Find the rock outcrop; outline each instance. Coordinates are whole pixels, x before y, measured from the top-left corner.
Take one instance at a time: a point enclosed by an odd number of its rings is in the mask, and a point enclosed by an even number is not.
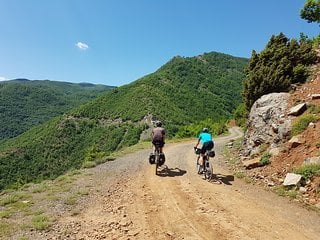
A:
[[[247,130],[244,137],[243,147],[244,150],[243,155],[247,157],[249,156],[253,156],[260,153],[262,145],[267,146],[271,148],[275,148],[285,141],[287,141],[290,134],[291,124],[291,120],[287,117],[289,93],[271,93],[263,96],[254,103],[251,109],[247,125]]]

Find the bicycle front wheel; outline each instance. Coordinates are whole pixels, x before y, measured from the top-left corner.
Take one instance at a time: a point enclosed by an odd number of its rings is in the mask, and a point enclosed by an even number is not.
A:
[[[198,161],[197,160],[196,166],[198,175],[199,174],[201,174],[202,170],[202,166],[200,165]]]

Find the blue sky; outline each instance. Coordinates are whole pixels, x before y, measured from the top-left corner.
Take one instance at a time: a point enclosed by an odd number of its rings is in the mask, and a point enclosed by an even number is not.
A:
[[[108,85],[119,86],[132,82],[146,75],[155,71],[173,57],[178,55],[186,57],[190,57],[213,51],[221,52],[235,56],[250,58],[253,49],[259,52],[264,49],[272,34],[284,33],[288,38],[299,38],[301,31],[310,37],[316,36],[320,29],[318,24],[310,23],[300,18],[299,13],[305,2],[304,0],[196,0],[0,0],[0,80],[19,78],[38,79],[73,82],[88,82]]]

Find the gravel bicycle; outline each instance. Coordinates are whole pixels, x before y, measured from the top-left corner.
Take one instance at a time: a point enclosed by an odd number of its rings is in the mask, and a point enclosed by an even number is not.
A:
[[[158,175],[158,173],[159,167],[163,165],[165,161],[165,154],[160,152],[161,147],[160,146],[156,144],[154,148],[154,153],[151,153],[149,157],[149,160],[150,164],[155,164],[155,174]]]
[[[208,150],[203,154],[202,159],[202,164],[199,163],[199,160],[197,160],[197,173],[199,174],[203,174],[204,179],[208,180],[209,182],[213,177],[213,169],[211,161],[210,163],[210,158],[212,158],[216,155],[215,154],[214,150]],[[199,155],[201,154],[201,149],[195,147],[194,149],[196,154]]]

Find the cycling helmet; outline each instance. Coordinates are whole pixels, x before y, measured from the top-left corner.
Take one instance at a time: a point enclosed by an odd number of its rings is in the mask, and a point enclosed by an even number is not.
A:
[[[157,121],[156,124],[157,127],[161,127],[162,126],[162,122],[161,121]]]
[[[203,128],[202,132],[208,132],[208,128]]]

